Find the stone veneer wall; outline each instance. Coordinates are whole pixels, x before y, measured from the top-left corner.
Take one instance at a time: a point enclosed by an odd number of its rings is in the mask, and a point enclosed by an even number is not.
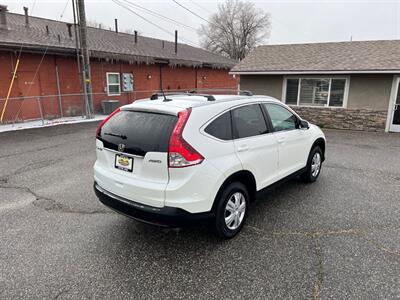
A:
[[[295,111],[304,119],[323,128],[344,129],[366,131],[384,131],[387,117],[387,111],[380,111],[365,109],[351,109],[345,108],[323,107],[297,106],[290,106]]]

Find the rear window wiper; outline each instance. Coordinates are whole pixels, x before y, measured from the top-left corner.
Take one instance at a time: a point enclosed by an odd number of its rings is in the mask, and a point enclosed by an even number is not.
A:
[[[127,136],[125,135],[119,134],[109,133],[105,132],[107,133],[104,133],[104,135],[115,136],[113,137],[118,137],[125,140],[126,138],[127,140]]]

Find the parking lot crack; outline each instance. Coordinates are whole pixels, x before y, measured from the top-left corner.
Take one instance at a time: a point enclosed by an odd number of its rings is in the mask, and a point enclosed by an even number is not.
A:
[[[71,141],[66,141],[58,144],[49,146],[43,147],[38,148],[25,151],[17,152],[13,152],[8,154],[0,155],[0,159],[7,158],[15,156],[19,156],[31,153],[37,153],[44,150],[47,150],[60,147],[67,145],[71,143]],[[83,139],[76,139],[72,140],[75,142],[84,141],[88,140],[85,138],[81,138]]]
[[[27,172],[39,170],[47,167],[52,166],[65,160],[72,155],[68,155],[70,156],[65,156],[61,159],[62,158],[51,160],[39,161],[30,163],[22,167],[18,168],[11,173],[7,174],[8,179],[9,177],[13,177]]]
[[[398,172],[391,172],[387,170],[384,171],[382,170],[370,168],[363,168],[344,166],[344,165],[328,163],[323,166],[326,168],[337,169],[341,170],[352,171],[362,173],[364,174],[370,172],[368,173],[377,174],[381,174],[396,181],[398,181],[400,177]]]
[[[73,214],[109,214],[113,213],[112,211],[108,210],[87,210],[77,209],[71,208],[60,203],[52,199],[46,198],[40,197],[42,198],[37,198],[33,203],[35,206],[45,210],[45,211],[52,212],[68,213]]]
[[[32,195],[37,199],[40,198],[45,198],[39,196],[33,191],[29,188],[28,187],[24,187],[12,185],[0,185],[0,188],[5,189],[12,189],[19,190],[23,191]]]
[[[59,299],[60,296],[68,292],[70,290],[66,289],[64,289],[58,292],[58,293],[54,298],[54,300]]]
[[[366,237],[362,234],[360,232],[359,237],[362,239],[367,242],[372,246],[380,251],[388,254],[393,255],[397,257],[400,257],[400,252],[394,251],[383,246],[377,242],[371,239]]]
[[[313,234],[314,248],[314,253],[317,259],[317,269],[316,276],[313,287],[313,291],[312,295],[314,300],[321,299],[320,294],[323,281],[323,276],[324,276],[322,256],[321,251],[321,247],[319,239],[320,236],[315,234],[314,236]]]
[[[330,230],[310,231],[311,232],[303,231],[277,231],[273,232],[273,235],[278,235],[282,236],[287,235],[291,235],[310,236],[312,237],[316,236],[335,235],[355,235],[359,234],[359,230],[355,228],[350,228],[352,229],[344,229]]]
[[[0,185],[0,188],[5,189],[13,189],[22,191],[32,195],[36,199],[31,202],[34,206],[50,212],[56,212],[76,214],[111,214],[114,213],[110,210],[90,210],[74,209],[66,206],[53,199],[39,195],[29,188],[28,187],[24,187],[12,185]]]
[[[263,235],[270,235],[284,237],[294,236],[311,237],[314,242],[314,252],[317,258],[317,269],[316,278],[313,287],[313,299],[320,299],[320,293],[322,285],[324,273],[321,251],[320,238],[324,236],[340,235],[355,236],[360,238],[367,242],[371,246],[383,253],[395,256],[396,258],[400,256],[400,252],[394,251],[367,237],[362,233],[371,230],[398,230],[400,227],[399,225],[391,224],[393,225],[375,226],[360,228],[339,229],[333,230],[302,231],[276,231],[268,232],[254,226],[246,226],[258,234]]]

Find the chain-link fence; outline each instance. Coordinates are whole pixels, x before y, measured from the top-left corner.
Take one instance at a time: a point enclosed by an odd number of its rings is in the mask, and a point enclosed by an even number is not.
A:
[[[86,106],[85,95],[81,93],[75,93],[73,94],[45,95],[40,96],[18,97],[13,97],[8,99],[3,118],[3,124],[8,123],[13,123],[37,120],[48,120],[66,117],[84,116],[88,113],[88,109]],[[128,104],[138,99],[147,97],[157,91],[137,91],[139,92],[126,93],[122,93],[119,95],[109,95],[106,93],[96,93],[90,94],[93,102],[93,114],[103,114],[102,103],[103,101],[112,100],[118,101],[120,105]],[[0,99],[0,113],[2,111],[6,102],[6,99]]]
[[[81,116],[86,116],[88,111],[85,100],[85,95],[80,92],[75,94],[69,94],[49,95],[22,97],[13,97],[8,99],[3,118],[3,124],[15,123],[36,120],[50,120],[59,118]],[[101,114],[108,113],[104,111],[102,103],[109,100],[118,101],[117,105],[124,105],[132,102],[138,99],[148,98],[152,95],[157,93],[161,95],[163,93],[158,90],[142,90],[126,93],[122,92],[118,95],[109,95],[106,93],[95,93],[91,94],[93,105],[93,114]],[[215,89],[213,90],[168,90],[164,91],[166,95],[177,93],[184,93],[195,92],[201,94],[235,94],[239,91],[232,89]],[[7,99],[0,99],[0,112],[2,112]]]

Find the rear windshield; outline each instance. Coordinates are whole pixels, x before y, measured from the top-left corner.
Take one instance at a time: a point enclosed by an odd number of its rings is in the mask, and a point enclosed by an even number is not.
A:
[[[169,139],[172,132],[177,121],[177,116],[156,113],[132,111],[121,111],[110,119],[101,129],[100,140],[102,140],[105,148],[113,149],[120,152],[119,145],[122,144],[124,148],[123,152],[143,156],[148,152],[168,152]]]

